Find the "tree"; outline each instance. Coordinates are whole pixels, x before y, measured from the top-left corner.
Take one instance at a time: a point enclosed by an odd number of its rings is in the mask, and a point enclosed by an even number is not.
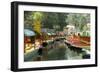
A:
[[[87,23],[90,23],[90,15],[88,14],[83,14],[79,13],[81,14],[77,13],[70,13],[72,14],[68,14],[67,23],[70,24],[74,25],[78,31],[83,31],[85,26],[86,26]]]
[[[24,11],[24,27],[27,28],[32,29],[32,25],[34,21],[33,19],[32,12],[30,11]]]
[[[42,21],[43,25],[44,28],[48,28],[53,29],[53,26],[57,24],[58,24],[58,18],[57,13],[48,12],[44,12],[44,16]]]
[[[39,34],[41,34],[41,25],[40,21],[36,20],[33,24],[33,30]]]
[[[64,30],[63,29],[63,27],[65,27],[67,23],[65,22],[67,21],[65,21],[67,17],[67,13],[61,13],[47,12],[42,13],[44,14],[43,17],[44,15],[42,22],[44,28],[48,28],[53,29],[60,31]]]
[[[69,24],[66,22],[66,21],[68,13],[58,13],[58,23],[60,26],[60,31],[62,31],[65,26]]]
[[[33,20],[34,18],[33,26],[33,30],[39,34],[41,35],[41,24],[42,26],[41,22],[42,18],[42,13],[40,12],[33,12]]]

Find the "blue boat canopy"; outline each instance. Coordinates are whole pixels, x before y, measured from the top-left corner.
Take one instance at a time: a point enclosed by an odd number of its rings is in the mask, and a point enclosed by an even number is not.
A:
[[[36,35],[35,32],[29,29],[24,29],[24,35],[27,36],[35,36]]]

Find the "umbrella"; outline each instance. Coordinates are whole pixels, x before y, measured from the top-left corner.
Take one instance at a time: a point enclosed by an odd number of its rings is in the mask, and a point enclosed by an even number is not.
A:
[[[24,29],[24,32],[25,36],[34,36],[35,34],[35,32],[31,30],[27,29]]]

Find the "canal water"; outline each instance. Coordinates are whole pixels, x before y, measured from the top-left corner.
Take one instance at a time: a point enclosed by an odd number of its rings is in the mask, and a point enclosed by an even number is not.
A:
[[[70,48],[69,47],[64,41],[54,41],[56,42],[49,43],[47,47],[46,48],[48,49],[47,54],[47,59],[44,60],[43,58],[42,61],[56,60],[72,60],[83,59],[83,55],[84,55],[88,54],[86,52],[81,50],[82,51],[77,52],[76,50],[73,50]],[[38,49],[37,49],[33,51],[24,55],[24,60],[25,62],[32,61],[37,61],[38,55],[39,57],[38,53]],[[73,47],[73,49],[77,49],[75,48]]]

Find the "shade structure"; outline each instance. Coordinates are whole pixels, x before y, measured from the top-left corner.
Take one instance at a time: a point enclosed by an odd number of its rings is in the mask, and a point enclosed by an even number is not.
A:
[[[35,36],[36,35],[35,32],[29,29],[24,29],[24,35],[27,36]]]

